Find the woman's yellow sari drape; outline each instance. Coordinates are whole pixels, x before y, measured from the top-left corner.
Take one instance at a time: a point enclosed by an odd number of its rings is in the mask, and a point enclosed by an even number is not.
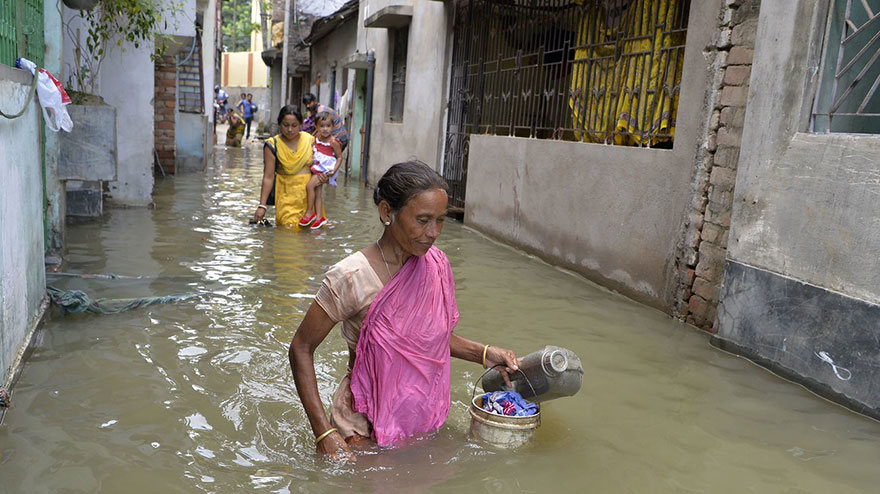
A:
[[[570,106],[575,127],[586,131],[578,137],[584,141],[622,145],[645,146],[673,140],[679,94],[677,90],[682,76],[684,33],[673,30],[681,10],[687,3],[683,0],[643,0],[639,1],[607,0],[574,0],[584,6],[577,39],[571,86]]]
[[[275,144],[276,153],[275,180],[275,212],[277,226],[295,227],[307,208],[307,198],[306,185],[311,177],[310,168],[313,162],[313,152],[314,136],[302,131],[295,150],[291,150],[278,135],[272,138]]]

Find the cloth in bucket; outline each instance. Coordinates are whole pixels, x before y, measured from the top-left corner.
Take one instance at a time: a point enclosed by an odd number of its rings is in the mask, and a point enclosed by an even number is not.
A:
[[[512,391],[495,391],[497,392],[486,393],[483,397],[483,409],[488,412],[500,415],[511,416],[530,416],[537,413],[537,406],[533,403],[526,401],[519,393]]]

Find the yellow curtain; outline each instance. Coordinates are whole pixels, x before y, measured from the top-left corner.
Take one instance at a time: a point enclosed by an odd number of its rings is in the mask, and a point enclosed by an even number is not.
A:
[[[579,24],[571,87],[570,105],[574,127],[586,130],[577,137],[583,141],[625,145],[652,145],[671,140],[674,133],[674,118],[678,104],[678,92],[672,92],[682,77],[684,33],[665,34],[675,26],[676,18],[684,0],[647,0],[628,2],[624,0],[574,0],[577,4],[584,5],[582,18]],[[683,48],[669,50],[676,45]]]

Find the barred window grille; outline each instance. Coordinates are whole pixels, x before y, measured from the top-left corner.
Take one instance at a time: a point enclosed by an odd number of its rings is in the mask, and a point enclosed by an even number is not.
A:
[[[408,26],[394,30],[393,36],[392,57],[392,68],[390,82],[389,115],[389,121],[399,123],[403,121],[404,106],[405,100],[406,70],[409,30]]]
[[[204,106],[201,57],[201,37],[197,36],[192,43],[194,43],[192,51],[188,54],[177,55],[178,99],[178,107],[180,112],[202,114],[204,109]]]
[[[690,6],[690,0],[457,0],[456,5],[452,71],[444,175],[451,185],[454,208],[463,205],[469,134],[480,134],[561,140],[629,146],[667,148],[673,144]]]
[[[880,84],[880,0],[832,0],[829,5],[817,87],[810,126],[811,132],[828,133],[860,133],[875,134],[880,133],[880,99],[876,94]]]
[[[43,63],[43,55],[45,51],[43,29],[43,0],[0,0],[0,63],[13,66],[17,57],[22,56],[34,62],[40,67]]]

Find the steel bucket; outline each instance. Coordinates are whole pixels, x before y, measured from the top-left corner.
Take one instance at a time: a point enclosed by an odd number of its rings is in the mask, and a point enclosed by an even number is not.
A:
[[[475,438],[499,448],[517,448],[527,443],[534,435],[541,423],[540,404],[536,404],[537,412],[530,416],[505,416],[492,413],[483,410],[483,395],[475,396],[476,386],[475,381],[469,412],[471,418],[469,433],[470,437]]]

